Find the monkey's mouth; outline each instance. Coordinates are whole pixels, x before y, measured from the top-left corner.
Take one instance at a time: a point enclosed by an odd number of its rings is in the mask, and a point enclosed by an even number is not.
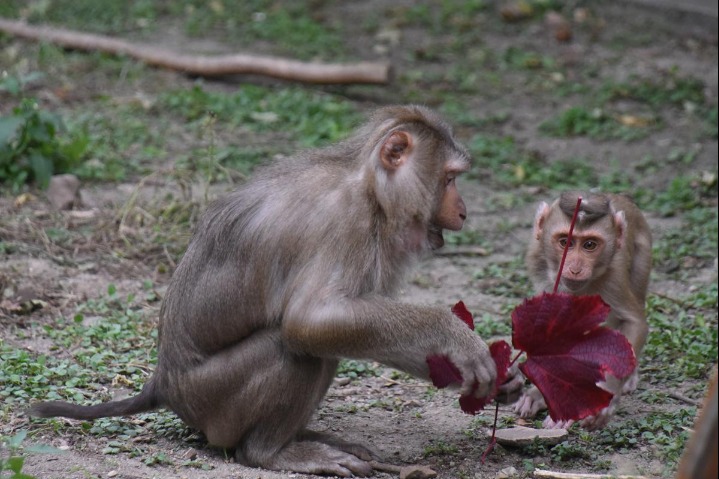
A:
[[[440,248],[444,245],[444,241],[442,233],[442,229],[434,225],[430,225],[427,235],[428,241],[432,250],[435,250]]]
[[[586,285],[588,281],[582,280],[574,280],[563,278],[562,280],[562,284],[569,292],[576,293],[582,290]]]

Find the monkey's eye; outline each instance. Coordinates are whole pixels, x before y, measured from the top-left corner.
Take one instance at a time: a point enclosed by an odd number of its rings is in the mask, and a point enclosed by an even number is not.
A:
[[[567,246],[567,237],[561,237],[559,240],[559,244],[561,247],[562,248],[566,248]],[[569,246],[572,247],[573,245],[573,241]]]
[[[587,240],[582,244],[583,249],[588,250],[586,251],[591,251],[595,250],[598,246],[598,242],[597,242],[593,240]]]
[[[455,176],[447,176],[446,179],[446,186],[448,186],[454,182],[456,178]]]

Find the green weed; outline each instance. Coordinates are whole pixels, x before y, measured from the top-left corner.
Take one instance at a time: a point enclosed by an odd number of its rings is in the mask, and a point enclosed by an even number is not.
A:
[[[64,452],[51,446],[41,444],[26,446],[23,444],[27,436],[27,430],[21,430],[13,436],[9,437],[0,436],[0,479],[36,479],[36,477],[23,472],[25,457],[28,454],[44,453],[47,454],[60,454]]]
[[[377,376],[379,375],[376,365],[373,363],[365,361],[348,359],[344,359],[340,361],[337,372],[337,376],[355,379],[360,377]]]
[[[459,448],[454,444],[449,444],[443,441],[436,441],[429,445],[424,448],[423,457],[427,458],[431,456],[453,456],[459,454]]]
[[[510,322],[508,319],[504,320],[493,315],[486,313],[481,316],[474,317],[475,330],[479,335],[481,337],[486,339],[488,338],[500,336],[510,336],[512,332],[512,327]]]
[[[46,188],[53,174],[66,172],[77,166],[83,161],[89,142],[87,134],[80,130],[69,132],[60,116],[39,107],[34,99],[26,99],[13,109],[12,114],[0,117],[0,182],[8,185],[17,192],[23,184],[33,181],[41,188]]]

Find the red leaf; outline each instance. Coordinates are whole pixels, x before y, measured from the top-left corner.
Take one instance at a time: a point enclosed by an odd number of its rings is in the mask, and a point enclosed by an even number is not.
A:
[[[490,345],[490,353],[495,363],[497,371],[497,379],[495,388],[487,397],[477,398],[472,394],[461,396],[459,401],[461,409],[466,413],[475,414],[487,404],[492,401],[497,394],[499,385],[503,384],[506,379],[511,353],[511,347],[504,341],[498,341]],[[447,355],[434,355],[426,358],[429,369],[429,375],[435,387],[444,388],[452,384],[461,384],[463,379],[459,370],[449,359]],[[452,309],[453,313],[474,331],[474,324],[472,315],[461,300]],[[473,393],[479,385],[475,384]]]
[[[578,420],[595,414],[608,405],[614,395],[596,386],[597,382],[604,380],[607,372],[621,379],[629,376],[636,366],[636,359],[631,345],[621,333],[599,325],[604,322],[611,308],[598,296],[576,296],[565,293],[550,294],[544,293],[527,300],[512,312],[513,333],[512,340],[514,347],[525,352],[528,359],[519,365],[520,369],[543,394],[553,420]]]
[[[465,305],[461,300],[451,308],[452,313],[462,320],[472,331],[475,327],[472,314],[468,311]]]
[[[444,388],[454,383],[461,384],[462,380],[461,374],[455,365],[451,362],[447,356],[433,355],[435,356],[428,356],[426,360],[429,367],[430,377],[434,386],[438,388]]]

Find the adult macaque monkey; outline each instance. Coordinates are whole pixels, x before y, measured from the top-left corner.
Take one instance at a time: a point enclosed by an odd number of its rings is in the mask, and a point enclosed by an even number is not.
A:
[[[647,223],[639,209],[627,196],[612,194],[565,192],[551,206],[543,202],[538,209],[526,259],[529,275],[538,291],[552,291],[565,246],[569,248],[562,273],[559,290],[577,295],[600,295],[612,308],[605,325],[621,332],[631,344],[638,359],[647,338],[648,326],[645,316],[645,302],[652,261],[651,253],[652,245],[651,233]],[[597,415],[583,419],[581,425],[589,430],[604,427],[614,413],[622,393],[629,393],[637,388],[639,371],[635,372],[623,382],[609,376],[605,387],[615,395],[610,405]],[[533,386],[515,403],[515,410],[521,417],[532,417],[547,406],[539,390]],[[580,194],[582,199],[571,243],[566,244],[571,220]],[[548,416],[544,427],[569,427],[570,421],[555,422]]]
[[[443,246],[442,229],[460,230],[467,212],[454,180],[470,166],[467,150],[454,139],[450,127],[431,110],[418,106],[396,106],[381,109],[350,138],[336,145],[278,161],[256,172],[248,183],[211,205],[201,219],[186,252],[174,274],[160,310],[158,364],[139,396],[87,407],[58,401],[35,404],[30,413],[43,417],[61,416],[82,419],[131,414],[159,407],[170,408],[189,425],[202,431],[212,445],[235,449],[236,460],[248,466],[348,477],[370,475],[372,453],[362,446],[305,429],[333,379],[340,357],[372,359],[422,378],[429,378],[427,356],[446,354],[462,374],[461,392],[484,396],[495,386],[496,370],[485,343],[446,308],[405,304],[392,299],[408,266],[420,253]]]

